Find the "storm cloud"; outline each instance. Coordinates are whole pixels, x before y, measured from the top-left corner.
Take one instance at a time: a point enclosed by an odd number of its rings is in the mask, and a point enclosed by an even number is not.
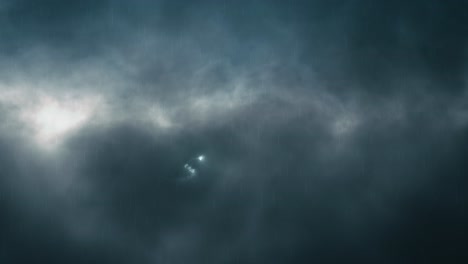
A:
[[[315,263],[465,263],[468,258],[467,166],[468,162],[468,104],[467,81],[468,2],[447,0],[405,1],[243,0],[238,1],[100,0],[93,1],[25,0],[0,0],[0,263]]]

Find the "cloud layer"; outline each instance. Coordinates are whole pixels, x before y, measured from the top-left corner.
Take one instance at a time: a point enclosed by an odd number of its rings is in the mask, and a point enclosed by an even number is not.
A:
[[[0,263],[344,263],[466,263],[467,207],[468,94],[466,89],[467,5],[459,1],[306,1],[221,1],[207,0],[185,1],[62,1],[0,0],[0,168]]]

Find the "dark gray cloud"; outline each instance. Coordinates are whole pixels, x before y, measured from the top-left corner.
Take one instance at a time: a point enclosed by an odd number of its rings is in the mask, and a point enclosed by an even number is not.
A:
[[[0,263],[8,263],[295,263],[377,263],[466,263],[468,213],[466,187],[468,105],[466,85],[466,4],[459,1],[286,1],[145,1],[58,1],[0,0],[0,167]]]

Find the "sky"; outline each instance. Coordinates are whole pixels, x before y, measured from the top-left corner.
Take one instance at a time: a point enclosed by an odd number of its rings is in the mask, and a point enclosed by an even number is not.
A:
[[[468,2],[451,0],[289,0],[185,0],[91,0],[71,1],[49,0],[0,0],[0,263],[140,264],[335,263],[467,263],[468,257],[468,64]]]

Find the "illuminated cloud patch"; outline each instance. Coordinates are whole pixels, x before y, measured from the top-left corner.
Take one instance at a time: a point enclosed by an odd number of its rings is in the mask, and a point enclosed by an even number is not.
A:
[[[23,117],[34,132],[34,136],[38,143],[46,147],[51,145],[58,144],[71,133],[75,131],[84,125],[93,118],[98,102],[97,100],[85,99],[80,100],[68,99],[63,100],[47,97],[39,98],[39,103],[30,109],[26,110],[23,114]]]

